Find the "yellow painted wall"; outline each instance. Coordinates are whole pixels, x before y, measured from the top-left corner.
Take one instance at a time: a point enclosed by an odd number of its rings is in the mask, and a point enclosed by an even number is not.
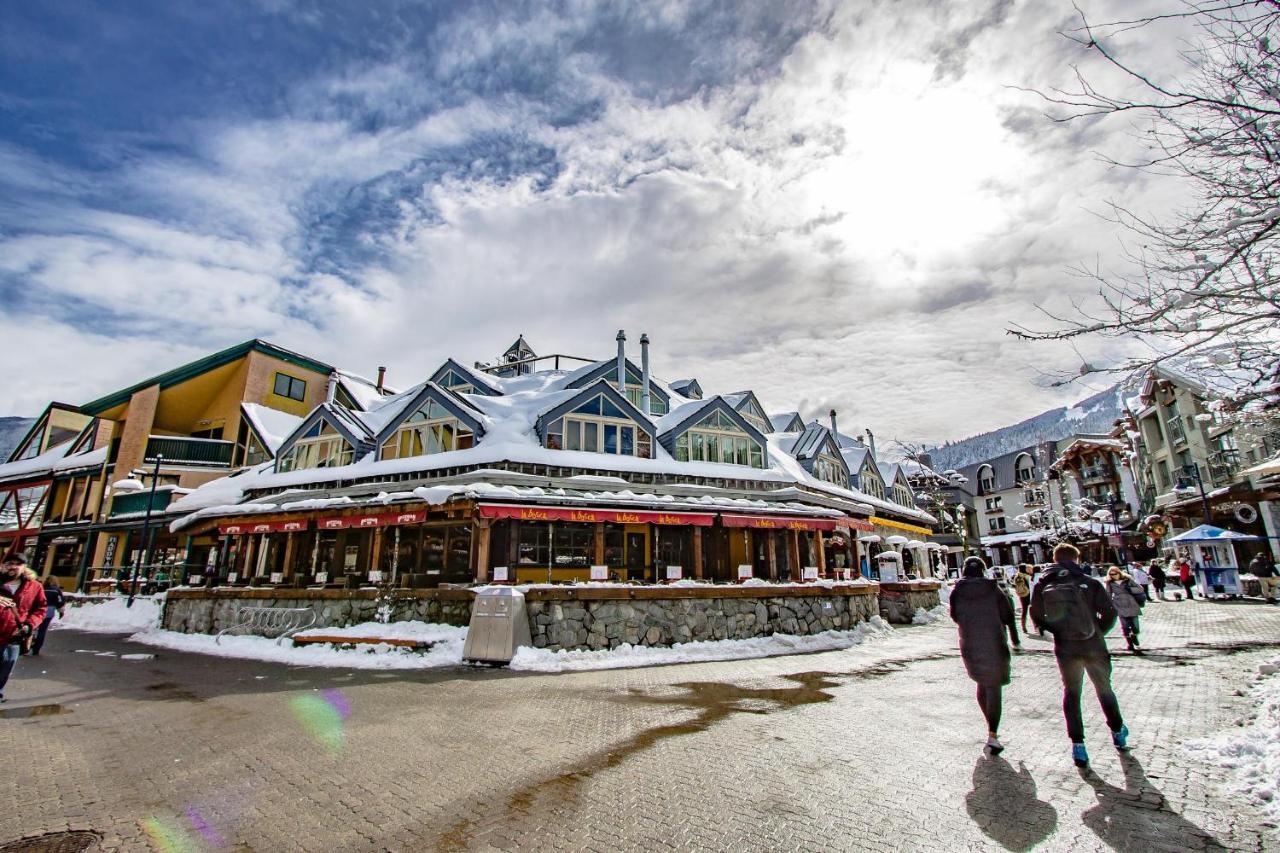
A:
[[[243,395],[243,401],[259,404],[301,417],[306,415],[314,408],[324,402],[328,378],[327,374],[312,371],[258,352],[250,352]],[[274,394],[274,380],[277,371],[307,382],[305,400],[301,402]]]

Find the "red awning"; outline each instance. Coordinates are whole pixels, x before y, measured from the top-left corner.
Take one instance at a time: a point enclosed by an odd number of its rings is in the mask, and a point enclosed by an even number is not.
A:
[[[876,526],[871,522],[867,520],[848,518],[845,523],[850,529],[866,532],[873,532]]]
[[[735,515],[721,514],[721,520],[725,527],[736,528],[803,530],[834,530],[841,520],[829,518],[802,518],[778,516]]]
[[[636,511],[605,509],[576,509],[552,507],[482,504],[477,508],[481,518],[505,518],[534,521],[563,521],[589,523],[602,522],[625,523],[648,523],[672,525],[712,526],[715,515],[692,513]]]
[[[333,530],[349,528],[369,528],[396,525],[422,523],[426,518],[426,510],[398,512],[364,515],[342,516],[318,519],[317,526],[319,530]]]
[[[220,525],[218,529],[221,535],[245,535],[278,532],[292,532],[303,531],[307,529],[308,523],[306,519],[295,519],[291,520],[270,522],[244,522]]]

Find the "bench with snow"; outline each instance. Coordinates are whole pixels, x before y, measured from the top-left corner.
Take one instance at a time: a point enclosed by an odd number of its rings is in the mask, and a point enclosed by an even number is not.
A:
[[[269,638],[274,637],[278,643],[282,640],[310,627],[317,621],[317,614],[309,608],[261,607],[241,607],[236,610],[235,620],[232,625],[219,632],[214,641],[219,642],[224,635],[243,635],[260,636]]]
[[[429,641],[417,639],[369,636],[353,636],[338,634],[328,634],[309,632],[304,635],[291,637],[295,647],[316,644],[353,645],[377,645],[382,644],[406,648],[420,651],[429,649],[434,643]]]

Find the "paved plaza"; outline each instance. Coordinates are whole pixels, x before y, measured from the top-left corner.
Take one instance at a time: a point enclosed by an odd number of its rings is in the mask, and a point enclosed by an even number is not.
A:
[[[1280,654],[1280,610],[1258,602],[1150,604],[1144,622],[1147,656],[1116,655],[1117,689],[1137,747],[1125,758],[1113,751],[1091,693],[1085,701],[1093,769],[1082,774],[1070,763],[1059,706],[1058,676],[1047,642],[1030,637],[1006,697],[1003,756],[989,759],[979,751],[985,733],[949,622],[899,629],[893,637],[846,651],[772,659],[554,675],[466,669],[413,673],[305,669],[160,651],[152,660],[123,659],[122,655],[155,651],[102,635],[56,630],[40,659],[23,659],[9,689],[0,737],[17,793],[0,815],[0,844],[58,830],[94,831],[103,850],[407,850],[534,849],[597,850],[1278,850],[1280,834],[1256,809],[1225,794],[1225,774],[1184,754],[1183,741],[1230,728],[1251,712],[1247,691],[1259,664]]]

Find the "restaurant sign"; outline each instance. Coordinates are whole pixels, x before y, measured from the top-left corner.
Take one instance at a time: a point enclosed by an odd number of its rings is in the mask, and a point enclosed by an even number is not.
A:
[[[658,512],[600,509],[572,509],[568,508],[481,504],[478,508],[480,517],[492,519],[513,519],[527,521],[598,523],[606,522],[617,523],[648,523],[668,525],[712,526],[715,516],[708,514]]]
[[[279,532],[296,532],[305,531],[307,527],[307,521],[303,519],[295,519],[293,520],[266,522],[245,522],[220,525],[218,529],[221,535],[246,535]]]
[[[321,530],[334,530],[352,528],[372,528],[388,526],[420,523],[426,520],[426,510],[412,511],[363,515],[341,516],[319,519],[316,526]]]
[[[803,518],[772,516],[755,516],[722,514],[721,519],[725,527],[738,528],[793,530],[834,530],[838,523],[837,519],[821,518]]]

